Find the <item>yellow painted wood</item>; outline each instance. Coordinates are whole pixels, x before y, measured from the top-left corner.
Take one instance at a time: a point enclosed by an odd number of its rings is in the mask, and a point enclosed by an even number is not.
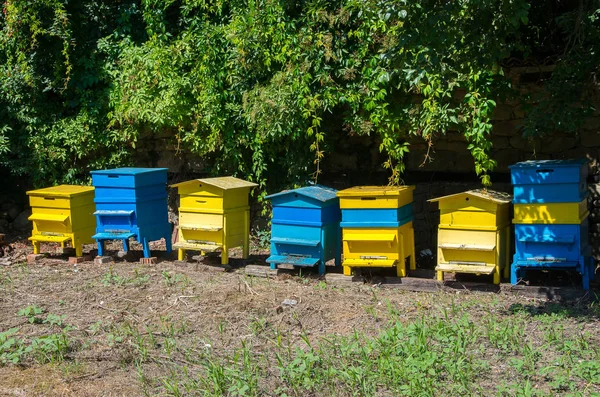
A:
[[[457,228],[467,227],[471,228],[475,227],[485,229],[493,229],[499,227],[503,227],[510,224],[510,220],[509,216],[511,197],[510,195],[489,190],[482,190],[478,189],[429,200],[431,202],[438,202],[440,211],[440,225],[451,226]]]
[[[93,214],[95,210],[94,197],[94,188],[86,186],[62,185],[26,192],[29,196],[33,214],[29,218],[33,224],[32,236],[28,239],[33,243],[35,253],[39,253],[40,242],[49,242],[60,243],[63,247],[68,240],[76,250],[76,256],[82,256],[82,244],[89,244],[94,242],[91,236],[95,233],[96,220]]]
[[[212,178],[196,179],[172,185],[177,188],[180,196],[180,216],[179,241],[176,245],[184,258],[185,250],[199,250],[208,251],[221,250],[221,259],[223,264],[228,264],[228,249],[243,246],[243,258],[247,258],[249,251],[249,192],[256,184],[232,177],[222,177],[220,178]]]
[[[514,204],[514,216],[513,223],[518,224],[580,224],[588,215],[587,198],[578,203],[555,203],[533,204]]]
[[[510,241],[510,205],[512,197],[508,194],[487,190],[477,189],[429,200],[431,202],[438,202],[440,210],[440,223],[438,229],[437,268],[437,279],[443,282],[444,272],[486,274],[494,274],[494,283],[499,284],[502,269],[507,273],[509,259]]]
[[[438,229],[438,239],[437,262],[438,280],[443,280],[443,272],[486,274],[494,274],[494,283],[499,284],[501,271],[504,268],[506,274],[509,263],[510,235],[510,226],[494,230],[483,230],[475,228],[469,229],[462,229],[450,228],[440,225]],[[483,268],[488,269],[483,272]]]
[[[345,209],[376,208],[399,208],[405,205],[410,204],[413,200],[413,196],[414,186],[359,186],[343,190],[337,192],[337,195],[340,199],[340,208]]]
[[[398,276],[402,277],[406,276],[406,270],[405,259],[410,256],[409,265],[410,269],[416,269],[416,261],[414,249],[414,231],[412,221],[396,228],[342,228],[343,253],[344,259],[342,264],[344,268],[344,274],[350,275],[354,267],[385,267],[396,266]]]

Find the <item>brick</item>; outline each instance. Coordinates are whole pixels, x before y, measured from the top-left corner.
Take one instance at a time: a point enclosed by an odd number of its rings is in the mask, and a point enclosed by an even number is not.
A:
[[[44,258],[45,258],[45,254],[30,254],[28,255],[27,256],[27,263],[30,264],[36,263],[38,261]]]
[[[157,262],[157,257],[150,257],[148,258],[141,258],[140,261],[141,264],[156,264]]]
[[[113,261],[112,257],[104,256],[97,256],[94,260],[94,264],[100,265],[105,264],[111,263]]]
[[[84,256],[76,257],[69,257],[68,262],[70,264],[76,264],[85,262],[92,261],[92,257],[88,255]]]

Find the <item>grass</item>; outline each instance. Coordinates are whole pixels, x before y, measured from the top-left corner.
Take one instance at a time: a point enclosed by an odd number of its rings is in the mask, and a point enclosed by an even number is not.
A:
[[[5,272],[13,281],[11,290],[0,291],[5,306],[16,304],[0,321],[0,378],[9,379],[27,368],[50,368],[78,394],[101,394],[108,383],[94,384],[96,378],[112,383],[110,389],[118,393],[179,396],[333,395],[338,396],[457,396],[480,395],[513,396],[600,396],[600,308],[597,303],[562,304],[528,300],[501,294],[412,293],[366,287],[339,288],[305,276],[276,280],[248,279],[251,290],[240,286],[238,274],[209,274],[161,263],[160,267],[133,268],[126,264],[104,269],[91,266],[72,276],[68,269],[31,268],[41,288],[30,292],[29,277],[19,277]],[[282,307],[281,302],[290,297],[298,301],[297,305]],[[88,287],[84,290],[70,277],[79,277]]]
[[[408,396],[467,395],[490,395],[549,396],[567,392],[582,396],[600,392],[600,346],[591,344],[592,334],[567,335],[559,331],[564,318],[550,314],[535,318],[526,313],[517,313],[502,319],[491,316],[483,321],[473,318],[458,306],[453,309],[459,314],[451,317],[446,311],[440,316],[423,315],[408,323],[392,313],[388,323],[376,337],[369,337],[358,331],[346,336],[329,335],[314,343],[304,334],[299,335],[301,343],[294,343],[261,318],[251,322],[253,334],[262,336],[270,347],[268,351],[258,350],[250,343],[243,342],[239,348],[227,351],[205,347],[201,351],[173,348],[177,355],[164,364],[167,374],[153,384],[144,376],[148,387],[158,389],[169,395],[295,395],[404,395]],[[544,341],[533,340],[526,331],[547,324],[553,325],[543,329]],[[499,377],[492,368],[498,368],[498,362],[506,363],[504,374]]]

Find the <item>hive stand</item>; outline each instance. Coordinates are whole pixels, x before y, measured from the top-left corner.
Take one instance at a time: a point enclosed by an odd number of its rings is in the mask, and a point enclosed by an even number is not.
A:
[[[342,229],[343,255],[343,270],[345,275],[351,275],[354,267],[396,267],[397,277],[405,277],[407,273],[405,261],[409,257],[409,266],[412,271],[416,268],[412,206],[414,186],[402,186],[398,187],[384,186],[359,186],[337,192],[340,199],[340,206],[342,214],[342,221],[340,225]]]
[[[172,185],[177,188],[180,197],[178,242],[174,246],[178,251],[178,260],[184,260],[186,250],[200,251],[203,256],[207,252],[221,252],[221,263],[224,265],[229,263],[228,249],[243,246],[243,258],[247,259],[249,255],[249,234],[250,228],[249,191],[258,184],[231,177],[212,178],[196,179]]]
[[[94,233],[95,219],[93,214],[95,209],[94,200],[94,188],[88,186],[61,185],[26,192],[29,196],[33,214],[28,218],[33,222],[33,229],[32,236],[28,238],[33,244],[34,254],[40,254],[40,242],[49,242],[58,243],[64,248],[69,241],[78,256],[82,256],[82,244],[93,244],[92,234]]]
[[[340,215],[339,200],[336,195],[337,190],[317,185],[285,191],[268,196],[271,201],[273,208],[271,242],[271,255],[266,261],[272,269],[277,269],[278,264],[290,264],[301,268],[318,266],[319,275],[325,274],[327,261],[334,259],[336,266],[341,266]]]
[[[134,238],[142,244],[144,257],[151,257],[149,242],[164,238],[166,243],[166,251],[171,253],[171,225],[168,220],[167,194],[166,190],[167,168],[119,168],[115,169],[92,171],[92,182],[95,187],[96,219],[96,234],[92,237],[98,241],[98,256],[104,256],[105,242],[109,240],[122,240],[125,253],[129,250],[129,239]]]
[[[429,200],[431,202],[438,202],[440,211],[440,222],[438,229],[437,264],[436,268],[438,281],[443,281],[445,272],[493,275],[493,284],[500,284],[502,271],[505,278],[509,278],[510,244],[510,204],[512,197],[508,194],[487,190],[477,189]]]

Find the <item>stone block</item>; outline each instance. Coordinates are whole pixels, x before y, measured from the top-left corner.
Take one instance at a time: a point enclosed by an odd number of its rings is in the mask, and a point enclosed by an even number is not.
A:
[[[104,256],[97,256],[94,260],[94,264],[98,265],[107,264],[113,262],[113,261],[112,257]]]
[[[497,136],[492,136],[491,141],[492,139],[492,144],[494,149],[506,149],[511,148],[510,141],[507,137]]]
[[[508,120],[513,118],[513,107],[509,105],[499,104],[495,108],[491,118],[493,120]]]
[[[519,135],[522,128],[522,124],[523,120],[518,119],[516,120],[511,120],[497,121],[493,123],[492,135],[511,137],[515,135]]]
[[[44,259],[47,256],[44,254],[28,254],[27,257],[27,262],[28,264],[32,264],[36,263],[40,260]]]
[[[144,257],[140,259],[140,263],[143,264],[149,265],[152,264],[156,264],[157,262],[157,257],[152,257],[146,258]]]
[[[578,143],[577,137],[573,134],[555,134],[543,139],[543,141],[540,148],[542,153],[550,154],[559,153],[572,149],[576,147]]]
[[[88,255],[84,256],[76,257],[69,257],[68,262],[69,264],[73,264],[73,265],[81,263],[86,262],[92,261],[92,257]]]
[[[596,147],[600,147],[600,130],[583,130],[580,133],[581,146],[589,148]]]

